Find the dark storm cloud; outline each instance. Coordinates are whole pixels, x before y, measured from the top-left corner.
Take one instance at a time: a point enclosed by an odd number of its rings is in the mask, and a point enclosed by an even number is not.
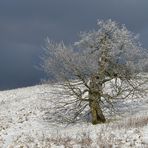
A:
[[[96,28],[96,19],[106,19],[110,18],[118,21],[125,24],[132,31],[141,35],[141,40],[146,48],[148,47],[148,43],[146,39],[148,38],[148,0],[24,0],[1,0],[0,3],[0,88],[8,88],[19,87],[23,86],[32,85],[39,82],[40,78],[43,77],[43,72],[38,71],[33,67],[39,63],[39,56],[42,51],[41,46],[44,45],[44,39],[48,36],[52,39],[58,41],[63,39],[66,43],[75,41],[79,32]]]

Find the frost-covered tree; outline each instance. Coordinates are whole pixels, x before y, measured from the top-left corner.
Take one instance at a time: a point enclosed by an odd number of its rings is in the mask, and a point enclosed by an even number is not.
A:
[[[61,99],[56,105],[54,115],[58,114],[58,119],[62,118],[68,121],[74,121],[80,119],[85,112],[90,111],[92,123],[96,124],[107,121],[104,115],[104,111],[107,109],[112,109],[115,100],[121,99],[125,99],[139,95],[143,93],[142,86],[146,81],[140,78],[140,73],[147,63],[147,59],[148,55],[146,50],[142,48],[135,35],[132,32],[128,31],[126,27],[115,22],[111,20],[101,21],[99,20],[97,24],[99,29],[88,32],[84,32],[80,34],[80,40],[73,45],[67,46],[62,42],[58,43],[53,42],[47,38],[47,44],[43,58],[42,68],[47,74],[62,85],[63,85],[65,89],[64,93],[66,94],[65,98]]]

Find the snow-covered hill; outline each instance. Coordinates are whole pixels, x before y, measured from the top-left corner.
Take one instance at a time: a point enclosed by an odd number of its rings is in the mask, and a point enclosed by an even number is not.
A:
[[[126,112],[122,115],[122,119],[115,120],[109,123],[94,126],[89,123],[79,123],[71,125],[60,125],[53,123],[49,122],[50,117],[47,118],[47,114],[49,111],[53,102],[52,100],[57,97],[57,93],[60,89],[56,86],[48,85],[40,85],[36,86],[18,89],[6,91],[0,91],[0,148],[59,148],[73,148],[71,147],[80,148],[89,148],[118,147],[129,148],[127,147],[140,148],[144,147],[148,148],[148,97],[142,98],[138,98],[134,100],[127,100],[126,105],[131,107],[126,108]]]

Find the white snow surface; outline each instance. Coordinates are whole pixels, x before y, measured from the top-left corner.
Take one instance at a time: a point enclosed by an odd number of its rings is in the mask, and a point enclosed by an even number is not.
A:
[[[132,99],[124,102],[121,108],[122,115],[116,119],[113,115],[113,120],[107,123],[98,125],[93,125],[90,123],[84,122],[73,124],[68,125],[63,125],[49,122],[46,117],[46,114],[50,109],[54,102],[53,99],[57,97],[57,93],[59,90],[58,85],[48,85],[44,84],[25,88],[21,88],[12,90],[4,91],[0,91],[0,148],[50,148],[62,148],[66,147],[68,148],[72,147],[76,148],[87,147],[91,148],[112,147],[118,147],[129,148],[127,147],[139,148],[143,147],[148,148],[148,95],[142,98]],[[72,139],[68,141],[64,140],[69,138]],[[144,122],[138,123],[143,120]],[[126,104],[128,106],[123,106]],[[47,117],[50,119],[51,117]]]

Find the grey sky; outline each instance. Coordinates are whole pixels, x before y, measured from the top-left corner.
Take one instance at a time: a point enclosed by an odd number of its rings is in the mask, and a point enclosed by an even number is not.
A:
[[[140,34],[140,39],[142,42],[144,47],[148,48],[148,5],[148,0],[0,0],[0,89],[7,89],[11,88],[27,86],[37,84],[44,75],[43,73],[35,69],[35,65],[39,65],[39,56],[42,51],[41,46],[45,45],[44,44],[44,39],[48,36],[52,39],[58,41],[63,39],[66,43],[76,41],[78,36],[79,32],[96,28],[96,23],[97,19],[106,19],[110,18],[124,24],[132,31]]]

